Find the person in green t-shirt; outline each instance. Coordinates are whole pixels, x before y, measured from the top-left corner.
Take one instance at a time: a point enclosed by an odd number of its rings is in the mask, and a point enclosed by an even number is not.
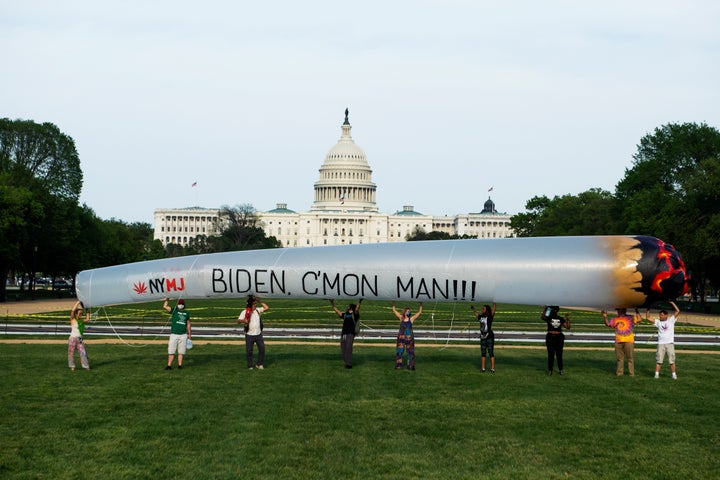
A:
[[[183,363],[183,358],[186,352],[187,340],[192,338],[190,316],[189,312],[185,310],[185,303],[184,299],[179,299],[176,306],[172,309],[168,304],[169,299],[166,298],[162,308],[171,314],[171,331],[168,346],[168,358],[166,370],[171,370],[176,352],[178,356],[178,369],[182,369]]]

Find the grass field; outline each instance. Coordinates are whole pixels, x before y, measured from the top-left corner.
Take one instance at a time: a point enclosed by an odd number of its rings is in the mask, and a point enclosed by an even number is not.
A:
[[[310,300],[267,299],[270,310],[262,316],[266,327],[323,328],[337,328],[342,325],[326,301]],[[423,315],[415,322],[416,328],[428,330],[436,329],[457,331],[471,329],[477,330],[477,321],[470,312],[469,303],[456,302],[452,303],[426,302],[423,307]],[[102,324],[146,326],[168,325],[168,316],[161,307],[162,302],[112,306],[92,309],[94,320]],[[242,299],[215,299],[211,300],[188,300],[188,309],[191,313],[193,326],[237,326],[236,320],[244,304]],[[546,326],[540,319],[541,308],[531,306],[498,304],[494,326],[495,330],[531,330],[544,331]],[[397,328],[397,322],[391,311],[392,303],[387,301],[364,301],[361,308],[361,323],[369,328]],[[61,330],[67,328],[69,311],[62,311],[30,315],[0,315],[0,328],[4,322],[39,323],[56,326]],[[570,312],[574,331],[588,332],[611,332],[603,323],[601,315],[596,311],[562,309],[561,313]],[[701,331],[708,333],[720,333],[720,328],[701,328],[685,323],[682,314],[676,328],[676,333],[694,333]],[[640,333],[651,333],[657,330],[651,325],[643,324],[638,327]],[[406,304],[415,311],[418,304],[411,302]],[[346,303],[339,301],[337,306],[344,310]],[[407,305],[403,302],[398,308]],[[653,311],[657,313],[658,305]]]
[[[636,479],[717,478],[719,473],[720,417],[720,354],[678,352],[678,381],[670,380],[667,364],[659,381],[652,378],[654,355],[651,346],[636,351],[637,376],[614,377],[615,355],[610,347],[565,350],[565,376],[545,376],[545,350],[497,345],[497,374],[480,373],[478,347],[417,345],[417,372],[393,370],[394,345],[355,344],[355,369],[345,370],[337,345],[268,343],[265,371],[245,369],[243,345],[198,344],[187,356],[184,370],[165,371],[165,344],[138,346],[100,344],[87,341],[92,371],[68,371],[65,345],[0,344],[0,409],[0,478],[105,479],[294,479],[379,478],[496,479],[601,478]]]

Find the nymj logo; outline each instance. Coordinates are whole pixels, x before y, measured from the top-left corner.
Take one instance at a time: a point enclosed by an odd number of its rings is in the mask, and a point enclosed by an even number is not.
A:
[[[144,282],[138,282],[133,285],[133,289],[137,294],[154,293],[162,293],[182,291],[185,289],[185,282],[183,277],[179,278],[180,279],[174,278],[170,279],[166,278],[152,279],[148,279],[147,284]]]

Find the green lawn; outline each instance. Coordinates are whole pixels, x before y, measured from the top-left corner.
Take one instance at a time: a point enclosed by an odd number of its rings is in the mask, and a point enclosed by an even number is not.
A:
[[[35,345],[0,344],[0,411],[0,478],[254,479],[419,478],[455,479],[638,478],[717,478],[720,467],[718,451],[720,436],[720,354],[678,352],[678,381],[672,381],[666,364],[661,379],[653,380],[654,354],[649,347],[636,352],[637,376],[616,378],[612,348],[565,350],[565,376],[545,376],[545,350],[496,346],[497,374],[480,373],[478,348],[421,344],[417,348],[417,372],[393,370],[394,345],[355,345],[355,369],[344,369],[338,346],[268,344],[265,371],[245,369],[243,345],[197,345],[188,354],[184,370],[165,371],[165,344],[137,346],[100,344],[87,341],[92,370],[70,372],[66,364],[66,347],[62,344]]]

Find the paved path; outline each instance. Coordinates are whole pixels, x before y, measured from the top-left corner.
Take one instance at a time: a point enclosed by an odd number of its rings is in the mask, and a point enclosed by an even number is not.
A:
[[[165,341],[169,332],[167,326],[114,326],[107,324],[94,323],[87,326],[84,337],[89,340],[113,338],[119,342],[142,342],[147,343],[157,340]],[[326,341],[339,342],[340,329],[326,328],[265,328],[264,333],[265,340],[302,341]],[[435,330],[415,329],[415,338],[419,343],[452,344],[479,344],[479,336],[476,331],[469,332],[460,330]],[[13,323],[0,326],[0,335],[21,335],[54,337],[63,342],[69,333],[67,325],[27,324]],[[239,328],[215,327],[205,327],[195,326],[193,330],[193,340],[203,340],[237,342],[244,342],[244,332]],[[516,343],[535,345],[543,345],[545,340],[545,331],[505,331],[497,328],[495,332],[497,344]],[[566,336],[566,345],[606,344],[611,346],[614,342],[614,335],[613,331],[592,333],[567,331]],[[695,346],[716,347],[720,346],[720,334],[676,334],[676,346]],[[392,342],[396,339],[397,329],[371,329],[363,329],[357,342]],[[643,333],[636,335],[636,347],[646,346],[654,348],[656,340],[655,335]]]

